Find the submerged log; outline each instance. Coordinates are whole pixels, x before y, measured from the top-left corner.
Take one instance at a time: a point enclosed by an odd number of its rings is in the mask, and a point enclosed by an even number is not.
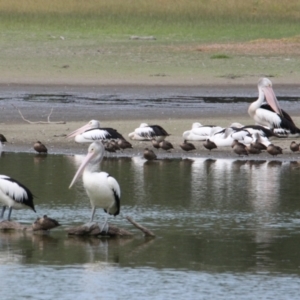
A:
[[[68,235],[85,236],[98,236],[119,237],[132,237],[133,233],[125,229],[119,228],[113,225],[109,224],[103,229],[100,228],[99,224],[95,223],[88,223],[82,225],[70,228],[67,231]],[[142,231],[145,235],[146,236],[150,237],[155,237],[155,234],[143,226],[134,221],[131,217],[127,216],[126,219],[137,228]]]
[[[9,230],[30,231],[35,231],[33,232],[39,231],[43,231],[45,232],[56,227],[60,226],[59,222],[51,218],[47,217],[47,215],[45,215],[41,218],[37,218],[33,224],[29,226],[23,225],[19,223],[14,221],[2,220],[0,223],[0,230],[4,230],[2,231]]]
[[[125,229],[119,228],[113,225],[109,224],[108,223],[106,229],[102,231],[98,223],[92,223],[91,225],[87,224],[82,225],[75,227],[69,228],[67,232],[69,235],[90,236],[99,236],[99,235],[103,236],[118,237],[116,236],[122,237],[120,236],[125,237],[132,236],[133,234]]]

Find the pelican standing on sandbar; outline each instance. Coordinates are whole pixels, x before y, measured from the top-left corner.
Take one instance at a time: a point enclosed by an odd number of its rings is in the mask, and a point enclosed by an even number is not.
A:
[[[8,207],[9,211],[7,220],[10,221],[12,210],[13,209],[31,208],[36,213],[33,201],[34,196],[29,189],[22,184],[16,180],[8,176],[4,175],[0,175],[0,202],[3,206],[0,218],[3,219],[6,208]]]
[[[258,82],[258,88],[259,94],[258,99],[249,106],[248,111],[250,116],[258,125],[265,126],[276,132],[278,135],[287,136],[293,135],[298,137],[300,134],[300,130],[294,123],[291,117],[285,111],[280,108],[278,101],[272,87],[272,82],[267,78],[261,78]]]
[[[100,126],[100,122],[96,120],[91,120],[85,125],[67,135],[67,139],[75,136],[75,142],[80,143],[91,143],[98,140],[117,139],[124,139],[124,138],[116,129],[110,128],[101,128]]]
[[[104,153],[104,145],[100,142],[94,142],[89,146],[87,155],[81,164],[72,181],[69,187],[70,189],[82,173],[83,184],[87,194],[90,200],[92,208],[92,212],[90,222],[93,222],[94,217],[96,208],[103,208],[106,213],[115,216],[119,214],[120,210],[120,202],[121,192],[120,187],[116,179],[111,176],[105,172],[99,172],[99,165],[103,159]],[[107,215],[105,221],[101,228],[101,232],[107,223]]]

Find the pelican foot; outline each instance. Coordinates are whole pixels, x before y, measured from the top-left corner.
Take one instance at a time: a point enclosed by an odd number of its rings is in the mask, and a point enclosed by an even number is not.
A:
[[[100,229],[100,232],[105,232],[107,235],[109,228],[109,226],[106,220],[100,227],[99,225]]]

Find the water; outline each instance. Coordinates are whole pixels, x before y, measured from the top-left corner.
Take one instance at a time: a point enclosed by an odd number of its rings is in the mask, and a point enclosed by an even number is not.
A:
[[[117,179],[122,189],[121,215],[108,221],[134,232],[134,238],[108,239],[67,237],[66,228],[84,223],[89,219],[91,211],[89,201],[79,181],[70,191],[68,187],[83,156],[50,155],[42,156],[26,153],[2,153],[0,160],[1,173],[14,177],[29,187],[36,196],[35,203],[38,215],[29,210],[13,211],[12,218],[26,224],[31,224],[37,216],[47,215],[58,220],[63,225],[45,236],[22,232],[0,232],[0,253],[1,299],[184,299],[299,299],[300,273],[300,216],[299,187],[300,166],[297,162],[267,161],[243,161],[227,159],[167,159],[154,162],[146,162],[141,157],[125,158],[105,158],[101,167]],[[155,239],[147,239],[124,219],[128,215],[157,234]],[[99,209],[96,213],[96,218],[100,223],[105,214]]]

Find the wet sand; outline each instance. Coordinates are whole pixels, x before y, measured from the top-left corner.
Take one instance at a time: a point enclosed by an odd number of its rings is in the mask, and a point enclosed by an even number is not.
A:
[[[98,105],[85,104],[83,100],[79,103],[63,103],[24,101],[14,101],[8,100],[11,93],[29,93],[50,95],[52,93],[92,93],[104,95],[122,95],[122,97],[142,97],[171,96],[182,97],[187,95],[233,96],[257,97],[257,89],[251,85],[243,86],[234,85],[208,86],[125,86],[117,85],[101,86],[41,85],[6,85],[1,87],[3,95],[0,102],[1,122],[0,132],[6,136],[8,143],[3,147],[3,151],[24,152],[34,152],[33,147],[34,141],[41,140],[48,148],[49,153],[56,154],[86,154],[88,144],[76,144],[73,139],[69,140],[64,136],[72,131],[80,127],[92,119],[100,120],[102,127],[111,127],[116,129],[125,137],[143,122],[150,124],[158,124],[162,126],[171,134],[168,139],[176,148],[169,153],[162,150],[156,151],[159,158],[203,157],[212,158],[227,158],[238,159],[237,155],[228,147],[216,149],[210,152],[203,147],[202,142],[194,142],[197,150],[189,153],[182,151],[179,146],[182,141],[182,132],[190,129],[193,122],[200,122],[204,124],[216,124],[224,127],[228,126],[233,122],[239,122],[245,125],[253,124],[252,119],[247,115],[248,103],[221,103],[217,104],[203,103],[200,108],[196,109],[182,107],[178,108],[171,105],[160,108],[156,106],[145,107]],[[293,139],[275,139],[273,143],[282,147],[284,154],[277,157],[273,157],[266,153],[239,159],[260,159],[285,161],[300,160],[300,153],[291,153],[289,146]],[[152,147],[151,143],[132,141],[133,149],[109,155],[127,156],[142,155],[143,149],[148,146]],[[299,89],[297,85],[288,85],[282,84],[274,87],[276,95],[295,96],[299,95]],[[284,102],[283,109],[290,113],[296,124],[300,124],[300,108],[298,102]],[[24,117],[32,123],[27,122],[23,120],[17,109],[22,113]],[[50,119],[50,124],[46,123],[52,108],[53,110]],[[39,120],[48,124],[38,124]]]

